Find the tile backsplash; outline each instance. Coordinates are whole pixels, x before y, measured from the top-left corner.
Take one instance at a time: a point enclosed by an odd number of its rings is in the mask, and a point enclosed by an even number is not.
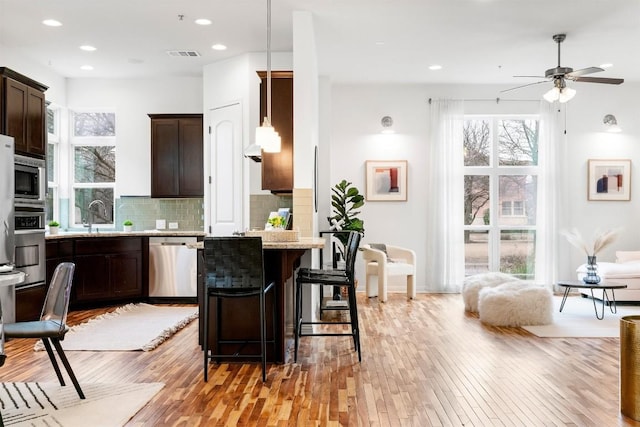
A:
[[[156,229],[156,220],[165,220],[167,231],[170,227],[170,223],[178,223],[177,230],[192,231],[200,231],[204,230],[204,211],[203,198],[190,198],[168,199],[132,196],[124,196],[116,200],[115,219],[116,230],[121,230],[123,221],[128,219],[133,222],[133,229],[137,231]]]

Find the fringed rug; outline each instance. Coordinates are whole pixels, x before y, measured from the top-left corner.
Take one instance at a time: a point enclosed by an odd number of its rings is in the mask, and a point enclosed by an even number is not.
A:
[[[56,383],[1,383],[0,388],[0,410],[5,426],[77,427],[81,426],[104,427],[116,427],[123,426],[163,388],[164,384],[160,383],[136,384],[106,384],[102,383],[80,384],[87,399],[80,400],[73,385],[61,386]]]
[[[141,303],[139,304],[130,304],[120,307],[114,311],[94,318],[85,323],[72,327],[61,343],[64,350],[97,351],[133,351],[137,350],[148,351],[152,350],[178,331],[186,326],[198,316],[198,307],[185,307],[158,306]],[[38,341],[35,346],[35,350],[44,350],[42,342]]]

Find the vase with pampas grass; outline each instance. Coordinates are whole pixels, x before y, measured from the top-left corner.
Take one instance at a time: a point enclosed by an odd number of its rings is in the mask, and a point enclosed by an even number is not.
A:
[[[617,237],[620,230],[616,229],[594,232],[593,245],[588,245],[578,230],[574,228],[570,231],[565,230],[561,232],[573,246],[584,251],[587,256],[587,275],[583,278],[583,282],[587,284],[598,284],[601,280],[601,279],[597,272],[597,267],[596,258],[597,254],[611,244]]]

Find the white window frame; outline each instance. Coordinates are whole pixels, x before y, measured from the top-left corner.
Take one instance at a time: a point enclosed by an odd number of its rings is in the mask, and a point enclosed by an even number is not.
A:
[[[110,188],[113,190],[113,220],[112,224],[100,224],[100,229],[115,229],[115,205],[116,181],[111,182],[91,183],[79,183],[75,181],[75,151],[76,147],[87,146],[93,147],[104,146],[112,146],[117,150],[117,116],[116,119],[116,135],[112,136],[74,136],[75,129],[74,122],[76,114],[89,113],[113,113],[115,116],[115,110],[103,108],[105,109],[79,109],[71,110],[69,116],[69,137],[70,145],[69,154],[70,176],[69,217],[69,222],[72,227],[78,228],[83,227],[83,218],[76,218],[75,201],[75,192],[77,189]]]
[[[60,221],[60,196],[59,192],[60,184],[60,164],[61,148],[60,150],[61,142],[61,107],[54,104],[50,104],[46,106],[47,114],[46,116],[48,120],[48,111],[52,111],[54,116],[53,118],[54,124],[54,133],[49,132],[48,121],[47,123],[47,144],[52,144],[54,153],[53,160],[53,168],[52,172],[53,176],[53,181],[47,181],[47,188],[51,193],[51,198],[53,203],[52,212],[52,218],[46,219]]]
[[[464,230],[487,233],[489,237],[488,246],[488,271],[500,271],[500,236],[503,231],[515,230],[534,231],[537,240],[541,233],[539,223],[534,225],[516,225],[500,224],[498,213],[502,213],[502,206],[499,199],[499,177],[511,175],[515,176],[526,175],[537,176],[540,184],[540,174],[542,170],[540,163],[540,156],[538,156],[538,165],[532,166],[500,166],[499,161],[498,138],[498,121],[503,120],[541,120],[538,114],[505,115],[468,115],[464,117],[465,121],[470,120],[488,120],[490,124],[490,137],[491,143],[490,164],[486,166],[463,166],[463,175],[489,176],[489,218],[489,225],[477,224],[463,225]],[[542,196],[540,185],[538,185],[537,199],[539,204]],[[536,281],[535,274],[538,269],[534,269],[532,281]],[[523,217],[525,211],[523,202]]]

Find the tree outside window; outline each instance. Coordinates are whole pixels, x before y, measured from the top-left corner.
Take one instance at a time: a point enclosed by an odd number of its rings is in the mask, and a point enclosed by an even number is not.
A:
[[[537,192],[539,122],[537,118],[527,117],[470,117],[465,121],[463,130],[464,164],[464,226],[466,275],[489,271],[502,271],[526,279],[533,279],[535,270],[535,251]]]
[[[109,112],[73,112],[72,117],[72,124],[73,134],[72,138],[74,166],[74,181],[73,185],[74,201],[74,207],[72,215],[74,225],[79,226],[84,223],[100,224],[114,226],[114,201],[116,174],[115,156],[116,144],[116,126],[115,113]]]

